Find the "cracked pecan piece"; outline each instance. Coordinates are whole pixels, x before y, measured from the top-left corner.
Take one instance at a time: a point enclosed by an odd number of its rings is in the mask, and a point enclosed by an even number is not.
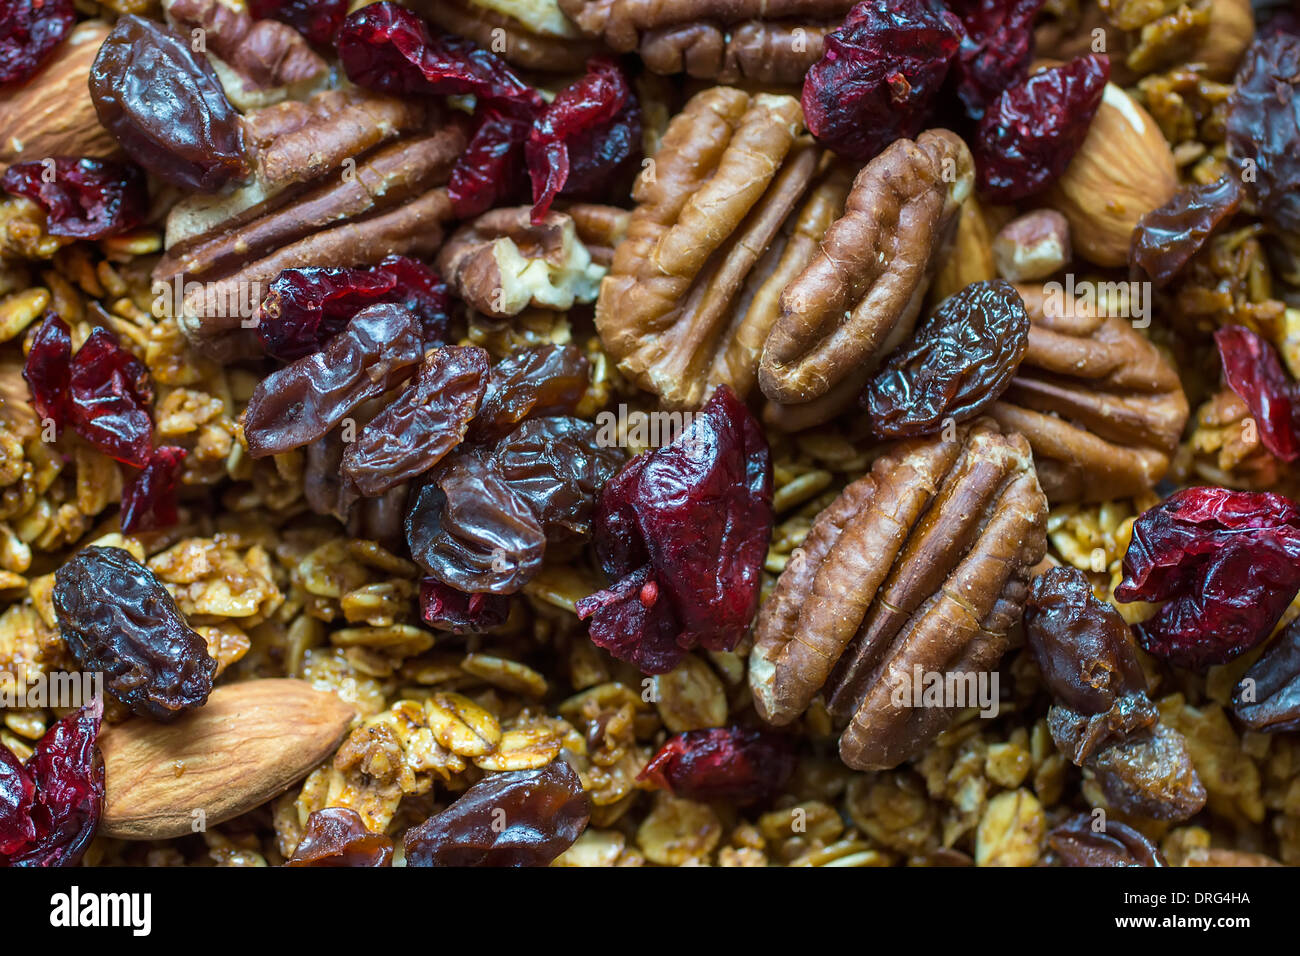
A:
[[[527,69],[551,72],[582,72],[588,58],[605,50],[604,44],[583,34],[553,0],[538,0],[528,3],[511,2],[507,0],[417,0],[409,5],[444,31],[474,40],[480,47],[496,53],[508,62]]]
[[[825,35],[839,26],[853,5],[852,0],[559,0],[559,6],[585,34],[601,37],[616,52],[638,52],[649,70],[659,74],[685,73],[693,77],[720,82],[799,86],[809,68],[821,58]]]
[[[782,291],[779,315],[764,345],[757,379],[764,395],[780,409],[768,409],[769,424],[790,428],[816,424],[843,410],[855,398],[878,363],[912,332],[932,277],[951,245],[961,206],[973,190],[974,164],[967,146],[956,134],[941,129],[924,132],[915,140],[898,139],[857,174],[842,216],[827,228],[817,254]]]
[[[839,752],[846,765],[858,770],[889,769],[913,756],[950,723],[958,707],[914,706],[910,692],[895,699],[897,688],[910,686],[917,667],[923,674],[974,675],[996,670],[1022,613],[1030,570],[1045,555],[1047,503],[1036,478],[1028,442],[1020,435],[1005,434],[987,417],[959,429],[955,441],[928,439],[901,443],[876,461],[868,475],[851,484],[817,517],[804,544],[795,553],[760,611],[748,676],[758,714],[769,723],[782,726],[795,720],[820,692],[841,732]]]
[[[1009,389],[988,412],[1006,428],[1024,433],[1033,448],[1042,485],[1050,502],[1101,501],[1129,496],[1150,490],[1167,470],[1190,411],[1177,373],[1151,342],[1139,333],[1128,319],[1102,316],[1079,300],[1071,307],[1048,286],[1017,286],[1031,319],[1028,351]]]

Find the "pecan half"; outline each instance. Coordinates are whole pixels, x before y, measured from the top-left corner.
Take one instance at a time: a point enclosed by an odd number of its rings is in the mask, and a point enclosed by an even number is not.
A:
[[[763,348],[758,385],[769,400],[787,406],[816,405],[798,418],[823,420],[842,410],[859,391],[878,362],[912,331],[930,282],[954,235],[961,205],[971,192],[974,176],[973,159],[963,140],[945,129],[923,132],[915,141],[897,140],[857,174],[842,217],[828,228],[818,253],[781,295],[781,312]]]
[[[948,676],[967,685],[980,673],[996,669],[1021,614],[1030,570],[1046,551],[1046,501],[1038,485],[1027,441],[984,418],[958,429],[956,441],[929,439],[901,443],[876,461],[869,475],[851,484],[817,519],[760,610],[748,675],[757,711],[764,720],[782,726],[796,719],[820,691],[842,732],[838,749],[846,765],[861,770],[891,768],[912,756],[952,722],[957,706],[915,706],[912,693],[895,694],[914,683],[915,674]]]
[[[1103,501],[1149,491],[1167,470],[1190,411],[1177,374],[1155,346],[1135,329],[1129,319],[1098,316],[1098,310],[1077,299],[1072,307],[1049,287],[1018,286],[1031,320],[1028,351],[1010,388],[988,412],[1005,427],[1024,433],[1033,448],[1041,482],[1050,502]]]
[[[443,30],[472,40],[480,46],[497,54],[512,64],[529,69],[552,72],[582,72],[587,59],[605,48],[599,41],[585,37],[552,0],[530,3],[522,3],[497,0],[416,0],[409,5]]]

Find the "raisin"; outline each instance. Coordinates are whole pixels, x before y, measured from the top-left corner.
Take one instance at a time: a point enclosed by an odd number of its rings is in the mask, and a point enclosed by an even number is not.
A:
[[[1295,187],[1300,180],[1300,36],[1282,30],[1261,32],[1243,55],[1227,105],[1226,136],[1231,160],[1246,167],[1241,177],[1259,215],[1286,235],[1300,232],[1300,195]]]
[[[525,146],[531,127],[530,121],[489,109],[482,111],[478,126],[466,150],[452,170],[447,187],[455,215],[462,219],[472,218],[496,206],[512,204],[523,199],[529,190],[526,172]]]
[[[144,220],[149,201],[146,179],[142,171],[133,164],[104,160],[57,157],[47,160],[12,164],[0,180],[0,190],[30,199],[42,208],[46,215],[46,231],[51,235],[82,239],[98,240],[134,228]]]
[[[505,623],[509,615],[510,601],[507,597],[484,593],[465,593],[431,578],[421,581],[420,600],[423,620],[436,629],[458,634],[477,633],[500,626]]]
[[[1076,815],[1049,832],[1048,843],[1067,867],[1164,867],[1166,863],[1158,848],[1142,833],[1119,821],[1108,820],[1097,830],[1093,815],[1084,813]]]
[[[536,770],[497,773],[489,775],[465,791],[455,802],[423,823],[407,831],[404,842],[407,866],[545,867],[571,846],[586,828],[592,807],[578,776],[568,764],[561,760]]]
[[[249,10],[255,19],[274,19],[289,24],[315,45],[323,47],[331,45],[348,12],[349,0],[250,0]]]
[[[423,356],[423,330],[415,314],[396,305],[384,304],[365,307],[320,351],[303,357],[268,376],[257,386],[244,414],[244,431],[250,454],[256,458],[282,453],[320,439],[363,403],[388,391],[414,374]]]
[[[988,199],[1001,203],[1018,201],[1038,193],[1059,178],[1083,142],[1100,105],[1111,68],[1108,57],[1088,54],[1063,65],[1047,68],[1004,90],[989,106],[978,127],[972,151],[976,160],[979,189]]]
[[[666,673],[694,646],[720,651],[733,649],[747,630],[758,606],[762,567],[773,525],[771,454],[758,422],[730,388],[722,385],[694,419],[689,429],[669,446],[639,454],[605,485],[596,512],[594,541],[602,566],[615,586],[578,601],[579,618],[591,618],[591,640],[647,673]]]
[[[154,397],[147,369],[133,354],[121,346],[112,332],[102,327],[96,327],[70,361],[67,417],[77,433],[103,453],[130,465],[144,468],[151,454],[153,424],[149,408]]]
[[[176,488],[187,453],[185,449],[173,446],[163,446],[153,450],[147,464],[124,488],[122,499],[121,528],[124,533],[148,532],[174,526],[178,520],[176,497]]]
[[[586,392],[589,380],[590,362],[575,345],[527,347],[511,354],[492,367],[485,396],[471,428],[471,436],[477,439],[499,437],[530,415],[562,415],[572,413]]]
[[[1155,617],[1136,625],[1141,647],[1158,657],[1180,665],[1201,669],[1228,661],[1259,643],[1270,633],[1300,587],[1300,512],[1292,501],[1278,494],[1234,491],[1216,486],[1184,488],[1137,518],[1123,563],[1123,579],[1113,592],[1120,601],[1166,602]]]
[[[765,800],[782,791],[794,773],[797,761],[790,735],[757,729],[730,727],[687,732],[668,739],[637,777],[680,797],[704,801],[721,801],[743,805]]]
[[[35,800],[35,784],[17,757],[4,745],[0,743],[0,863],[9,855],[18,852],[36,839],[35,825],[32,819],[32,810]]]
[[[1034,40],[1034,19],[1045,0],[954,0],[951,6],[963,23],[964,33],[956,61],[957,91],[971,119],[980,120],[987,107],[1006,87],[1025,79],[1033,56]]]
[[[61,429],[66,419],[72,351],[70,328],[57,315],[47,312],[32,338],[31,346],[24,363],[23,376],[29,387],[32,406],[41,422],[54,422],[56,432]]]
[[[1234,714],[1245,726],[1254,731],[1269,733],[1300,731],[1300,622],[1292,622],[1269,644],[1264,653],[1247,671],[1234,690],[1232,701]]]
[[[1010,283],[1000,279],[973,283],[944,301],[932,317],[905,346],[894,352],[866,389],[862,401],[876,435],[885,438],[914,437],[937,432],[946,420],[963,422],[985,411],[1008,387],[1028,349],[1029,318],[1020,295]]]
[[[1180,273],[1194,255],[1203,248],[1210,237],[1237,212],[1241,201],[1241,189],[1234,178],[1226,176],[1210,183],[1183,187],[1168,203],[1144,215],[1139,221],[1133,235],[1130,253],[1130,262],[1134,268],[1149,276],[1157,288],[1162,288]]]
[[[357,811],[343,807],[330,807],[312,812],[308,819],[304,834],[294,853],[284,864],[289,867],[344,867],[367,868],[391,866],[394,846],[393,841],[385,835],[369,832]]]
[[[211,690],[217,662],[208,654],[206,641],[190,628],[164,584],[127,552],[119,548],[92,546],[75,553],[55,574],[53,602],[62,636],[71,654],[83,669],[103,673],[106,689],[136,714],[168,722],[205,703]]]
[[[964,35],[960,20],[937,0],[865,0],[852,8],[841,27],[826,35],[823,57],[809,70],[802,89],[802,104],[808,128],[822,144],[849,159],[866,162],[896,139],[913,137],[924,128]]]
[[[1292,462],[1300,458],[1300,391],[1284,370],[1280,359],[1273,347],[1262,336],[1242,326],[1228,326],[1215,331],[1215,340],[1223,368],[1225,382],[1245,403],[1257,425],[1260,441],[1269,452],[1283,461]]]
[[[242,120],[227,99],[214,70],[204,54],[194,51],[189,38],[155,21],[132,14],[121,16],[101,47],[90,72],[89,87],[100,122],[116,138],[128,155],[152,174],[183,189],[211,193],[249,176],[251,169],[246,152]]]
[[[342,475],[364,495],[374,497],[432,468],[463,440],[471,420],[479,409],[488,382],[490,358],[484,348],[449,346],[427,353],[418,373],[397,399],[363,427],[357,441],[348,446],[342,460]]]
[[[30,79],[46,63],[74,25],[75,11],[73,0],[10,0],[0,7],[0,85],[21,84]]]

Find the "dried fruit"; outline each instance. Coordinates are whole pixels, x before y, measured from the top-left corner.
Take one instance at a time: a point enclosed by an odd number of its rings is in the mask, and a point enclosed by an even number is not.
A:
[[[666,673],[693,647],[731,651],[746,631],[757,609],[762,566],[773,524],[770,450],[757,422],[728,386],[721,386],[694,419],[689,429],[670,446],[642,453],[606,483],[600,498],[595,523],[595,548],[613,587],[582,599],[577,605],[580,619],[591,618],[590,632],[593,642],[648,673]]]
[[[490,109],[486,109],[468,146],[452,171],[448,185],[448,191],[456,217],[462,219],[472,218],[496,206],[507,205],[522,198],[528,190],[524,149],[531,127],[530,121]]]
[[[954,69],[957,77],[957,90],[970,118],[977,120],[982,117],[986,108],[1006,88],[1025,79],[1033,55],[1034,37],[1033,31],[1034,19],[1045,0],[954,0],[951,6],[960,18],[964,29]]]
[[[487,776],[467,790],[446,809],[406,832],[404,842],[407,865],[420,867],[451,866],[518,867],[548,865],[577,840],[587,825],[592,806],[575,771],[562,759],[537,770],[496,773]]]
[[[322,47],[331,45],[348,12],[349,0],[249,0],[249,12],[257,19],[274,19],[289,24],[305,36],[312,43]]]
[[[100,239],[131,229],[143,221],[148,208],[148,191],[144,175],[136,165],[106,160],[55,157],[47,160],[12,164],[0,179],[0,190],[33,200],[46,212],[46,231],[51,235],[82,239]]]
[[[311,813],[302,838],[293,854],[284,864],[289,867],[382,867],[392,865],[393,841],[385,835],[369,832],[357,811],[344,807],[329,807]]]
[[[1258,732],[1279,733],[1300,730],[1300,623],[1292,622],[1269,644],[1264,653],[1246,672],[1235,688],[1232,699],[1234,715],[1247,727]]]
[[[30,349],[24,363],[23,376],[29,387],[33,409],[42,422],[54,422],[56,433],[63,426],[66,416],[72,349],[70,331],[66,323],[54,313],[47,313],[33,337]]]
[[[49,59],[75,23],[75,10],[73,0],[9,0],[0,9],[0,85],[26,83]]]
[[[124,488],[120,523],[123,533],[146,532],[174,526],[177,522],[176,488],[187,452],[183,447],[163,446],[153,450],[147,464]]]
[[[113,134],[131,158],[157,177],[185,189],[212,194],[233,181],[246,179],[252,170],[246,152],[241,118],[229,102],[207,56],[194,50],[188,38],[156,21],[130,14],[121,16],[100,49],[90,74],[90,89],[101,124]]]
[[[1119,821],[1107,820],[1099,825],[1091,814],[1078,814],[1051,830],[1048,835],[1048,843],[1061,859],[1064,865],[1072,867],[1162,867],[1166,865],[1164,858],[1157,846],[1140,832]]]
[[[1275,457],[1291,463],[1300,457],[1300,388],[1287,374],[1276,351],[1270,343],[1257,333],[1241,325],[1219,328],[1214,336],[1223,368],[1225,382],[1246,404],[1257,426],[1260,441]]]
[[[104,327],[96,327],[71,359],[68,381],[67,417],[77,433],[105,454],[131,465],[142,468],[148,461],[151,453],[153,424],[149,409],[153,396],[148,371],[142,362],[119,344],[114,334]]]
[[[0,744],[0,864],[9,855],[19,851],[35,839],[37,832],[31,816],[35,798],[35,785],[25,768],[8,748]]]
[[[206,641],[191,629],[164,585],[149,570],[120,548],[92,546],[75,553],[55,574],[53,602],[61,632],[70,652],[84,670],[103,672],[106,689],[139,715],[166,722],[203,705],[211,691],[217,662],[208,654]]]
[[[1204,247],[1209,238],[1235,214],[1240,206],[1242,191],[1235,178],[1226,176],[1210,183],[1184,187],[1168,203],[1142,216],[1133,235],[1129,262],[1151,278],[1157,288],[1162,288],[1181,272],[1191,258]]]
[[[1061,176],[1086,137],[1093,118],[1100,105],[1111,68],[1108,57],[1088,54],[1065,64],[1043,70],[1004,90],[989,106],[980,122],[972,149],[976,162],[980,193],[994,202],[1014,202],[1040,192]]]
[[[586,391],[589,379],[590,362],[579,348],[571,345],[559,346],[552,345],[520,349],[493,366],[484,396],[471,427],[471,435],[476,439],[501,436],[528,416],[564,415],[572,413]]]
[[[1296,109],[1300,94],[1300,36],[1278,30],[1261,32],[1243,55],[1235,80],[1235,87],[1228,101],[1226,134],[1231,158],[1239,164],[1252,164],[1243,170],[1243,181],[1261,217],[1284,233],[1300,233],[1300,198],[1295,187],[1300,180],[1300,112]]]
[[[870,417],[873,431],[882,438],[914,437],[938,431],[946,421],[961,422],[973,418],[989,407],[1007,388],[1027,350],[1030,322],[1023,302],[1013,285],[1001,279],[974,283],[944,301],[932,317],[908,343],[894,353],[869,384],[861,402]]]
[[[802,103],[807,127],[822,144],[848,158],[865,163],[898,138],[913,138],[925,127],[936,98],[963,37],[961,21],[936,0],[865,0],[851,9],[842,26],[825,37],[823,58],[809,70],[803,86]]]
[[[790,736],[760,729],[730,727],[691,731],[669,738],[637,777],[683,798],[705,801],[721,801],[744,805],[764,800],[781,791],[792,776],[797,762]]]
[[[484,631],[504,624],[509,615],[510,601],[504,596],[485,593],[466,593],[432,578],[422,580],[420,591],[421,615],[424,621],[437,629],[459,634]]]
[[[1200,669],[1227,661],[1256,645],[1269,634],[1300,587],[1300,511],[1289,499],[1277,494],[1234,491],[1216,486],[1184,488],[1137,518],[1123,563],[1124,578],[1113,592],[1120,601],[1166,601],[1155,617],[1136,625],[1143,649],[1173,663]]]

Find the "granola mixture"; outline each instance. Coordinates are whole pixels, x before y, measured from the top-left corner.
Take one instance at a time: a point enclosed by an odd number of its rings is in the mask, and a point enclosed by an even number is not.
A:
[[[17,0],[0,9],[0,865],[1199,866],[1300,865],[1300,281],[1300,17],[1251,0],[682,0],[432,0],[298,3],[269,0]]]

